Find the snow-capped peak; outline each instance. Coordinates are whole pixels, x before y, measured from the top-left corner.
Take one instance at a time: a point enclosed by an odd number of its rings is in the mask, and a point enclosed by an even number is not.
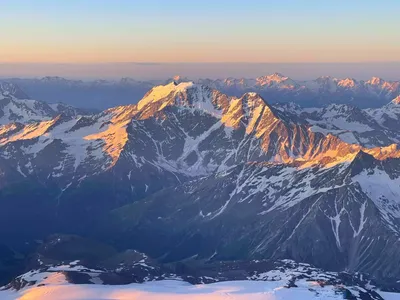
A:
[[[378,77],[373,76],[375,77],[373,77],[365,83],[372,85],[382,85],[384,81],[382,78]]]
[[[370,110],[373,111],[375,111],[375,113],[380,113],[380,114],[384,113],[388,113],[389,112],[393,109],[395,108],[396,110],[400,108],[400,95],[392,99],[388,104],[384,105],[381,109]]]
[[[123,77],[119,82],[120,84],[127,85],[133,85],[140,84],[141,82],[132,78],[128,77]],[[106,82],[105,84],[107,84]]]
[[[400,95],[398,96],[391,101],[392,103],[396,105],[400,105]]]
[[[258,77],[256,80],[258,85],[262,86],[267,85],[279,84],[289,80],[289,78],[279,73],[274,73],[274,74]]]
[[[171,78],[174,80],[174,81],[180,83],[178,82],[187,81],[189,80],[187,78],[180,75],[176,75]]]
[[[283,74],[276,72],[274,74],[267,76],[266,77],[271,80],[278,82],[280,82],[284,81],[288,79],[288,77],[283,75]]]
[[[41,79],[42,82],[63,82],[63,83],[68,81],[68,80],[62,77],[56,76],[46,76]]]
[[[343,79],[338,82],[338,86],[349,88],[354,88],[356,86],[357,82],[355,79],[351,78],[347,78]]]
[[[178,84],[174,81],[173,81],[169,83],[170,84],[157,86],[153,88],[139,101],[137,106],[139,110],[143,109],[146,106],[151,103],[155,103],[161,101],[165,99],[170,95],[172,94],[175,96],[179,93],[185,92],[186,90],[195,86],[196,85],[192,82],[183,82]]]
[[[137,108],[139,119],[145,119],[151,117],[169,107],[176,107],[180,109],[187,109],[200,111],[215,116],[213,117],[221,118],[224,110],[229,104],[229,102],[232,98],[213,89],[207,86],[190,82],[180,82],[182,83],[171,82],[170,84],[157,86],[150,90],[137,105]]]

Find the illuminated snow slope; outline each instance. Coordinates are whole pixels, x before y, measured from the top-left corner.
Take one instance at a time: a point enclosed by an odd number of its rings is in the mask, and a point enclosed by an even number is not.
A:
[[[343,299],[344,295],[350,296],[355,300],[364,300],[399,299],[400,294],[392,293],[383,293],[369,280],[360,275],[358,285],[354,277],[349,282],[350,286],[341,281],[344,277],[334,272],[325,272],[306,264],[297,264],[292,261],[286,260],[282,266],[265,272],[256,272],[246,280],[226,281],[207,284],[197,284],[193,285],[183,280],[180,276],[172,275],[163,280],[121,285],[110,285],[104,281],[108,276],[102,277],[108,271],[97,269],[92,269],[79,265],[77,261],[62,265],[41,267],[41,269],[32,270],[16,278],[8,285],[0,289],[0,298],[5,300],[18,299],[32,300],[37,299],[43,300],[64,299],[72,300],[79,299],[108,299],[123,300],[127,299],[144,300],[150,300],[154,299],[163,300],[181,299],[222,300],[226,299],[233,300],[251,299],[256,300],[292,300],[315,299]],[[71,278],[86,278],[90,284],[82,284],[72,283]]]
[[[77,285],[69,284],[59,278],[47,278],[48,285],[29,287],[18,292],[10,291],[4,291],[0,292],[0,298],[6,300],[12,299],[31,300],[35,299],[46,300],[51,300],[56,299],[60,300],[91,299],[105,299],[126,300],[130,299],[141,300],[177,300],[181,299],[204,300],[242,300],[246,299],[259,300],[288,300],[323,299],[343,299],[343,293],[332,287],[321,287],[314,282],[298,282],[298,288],[287,288],[283,287],[283,282],[245,281],[223,282],[204,285],[192,285],[184,282],[168,280],[156,282],[151,282],[143,284],[134,284],[115,286],[111,286],[95,284],[91,285]],[[381,293],[382,298],[390,300],[393,299],[399,299],[400,295],[395,293]]]

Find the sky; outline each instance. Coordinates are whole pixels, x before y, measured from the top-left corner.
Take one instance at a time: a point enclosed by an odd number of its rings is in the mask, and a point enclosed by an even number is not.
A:
[[[61,64],[148,63],[247,63],[251,64],[266,63],[282,64],[293,63],[353,63],[400,62],[400,20],[398,16],[400,1],[396,0],[334,0],[283,0],[279,1],[257,0],[185,0],[71,0],[65,1],[43,0],[0,0],[0,63],[8,65],[23,64],[28,71],[30,64]]]

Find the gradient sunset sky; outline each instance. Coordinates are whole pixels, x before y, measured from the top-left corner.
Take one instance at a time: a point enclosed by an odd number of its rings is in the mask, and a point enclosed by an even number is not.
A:
[[[44,75],[85,74],[90,77],[104,70],[104,77],[111,74],[146,76],[183,70],[194,71],[191,66],[147,67],[152,71],[141,71],[144,67],[130,68],[127,74],[121,72],[125,66],[119,65],[87,73],[90,67],[75,68],[79,65],[128,62],[147,63],[271,63],[283,64],[294,63],[375,63],[400,62],[400,0],[373,0],[284,0],[280,1],[252,0],[67,0],[0,0],[0,76]],[[235,66],[235,74],[247,70],[243,66]],[[64,71],[68,69],[65,64],[74,64],[75,69],[69,73]],[[218,67],[207,69],[209,73],[222,70]],[[279,71],[278,67],[272,67],[267,71]],[[260,73],[265,73],[265,69],[258,66]],[[353,71],[352,67],[347,67],[343,71]],[[367,74],[361,67],[359,74]],[[37,64],[33,69],[31,63]],[[390,76],[398,74],[392,72]]]
[[[66,1],[44,0],[0,0],[0,35],[1,41],[0,62],[71,62],[78,63],[119,62],[347,62],[400,61],[400,1],[316,0],[289,0],[277,1],[255,0],[203,0],[199,1],[179,0],[70,0]]]

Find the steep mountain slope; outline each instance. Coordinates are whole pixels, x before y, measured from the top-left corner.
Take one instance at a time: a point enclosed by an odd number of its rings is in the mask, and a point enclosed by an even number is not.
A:
[[[329,168],[322,166],[306,168],[290,165],[277,165],[253,164],[240,166],[199,180],[186,183],[179,187],[163,191],[137,203],[119,209],[115,212],[116,228],[121,228],[121,239],[129,241],[137,248],[168,260],[181,259],[194,256],[217,259],[260,258],[292,258],[299,261],[311,262],[331,270],[345,270],[366,272],[379,276],[398,276],[396,254],[399,248],[400,219],[400,159],[378,161],[368,154],[360,152],[352,161]],[[152,248],[149,240],[143,237],[154,231],[160,245],[157,249]]]

